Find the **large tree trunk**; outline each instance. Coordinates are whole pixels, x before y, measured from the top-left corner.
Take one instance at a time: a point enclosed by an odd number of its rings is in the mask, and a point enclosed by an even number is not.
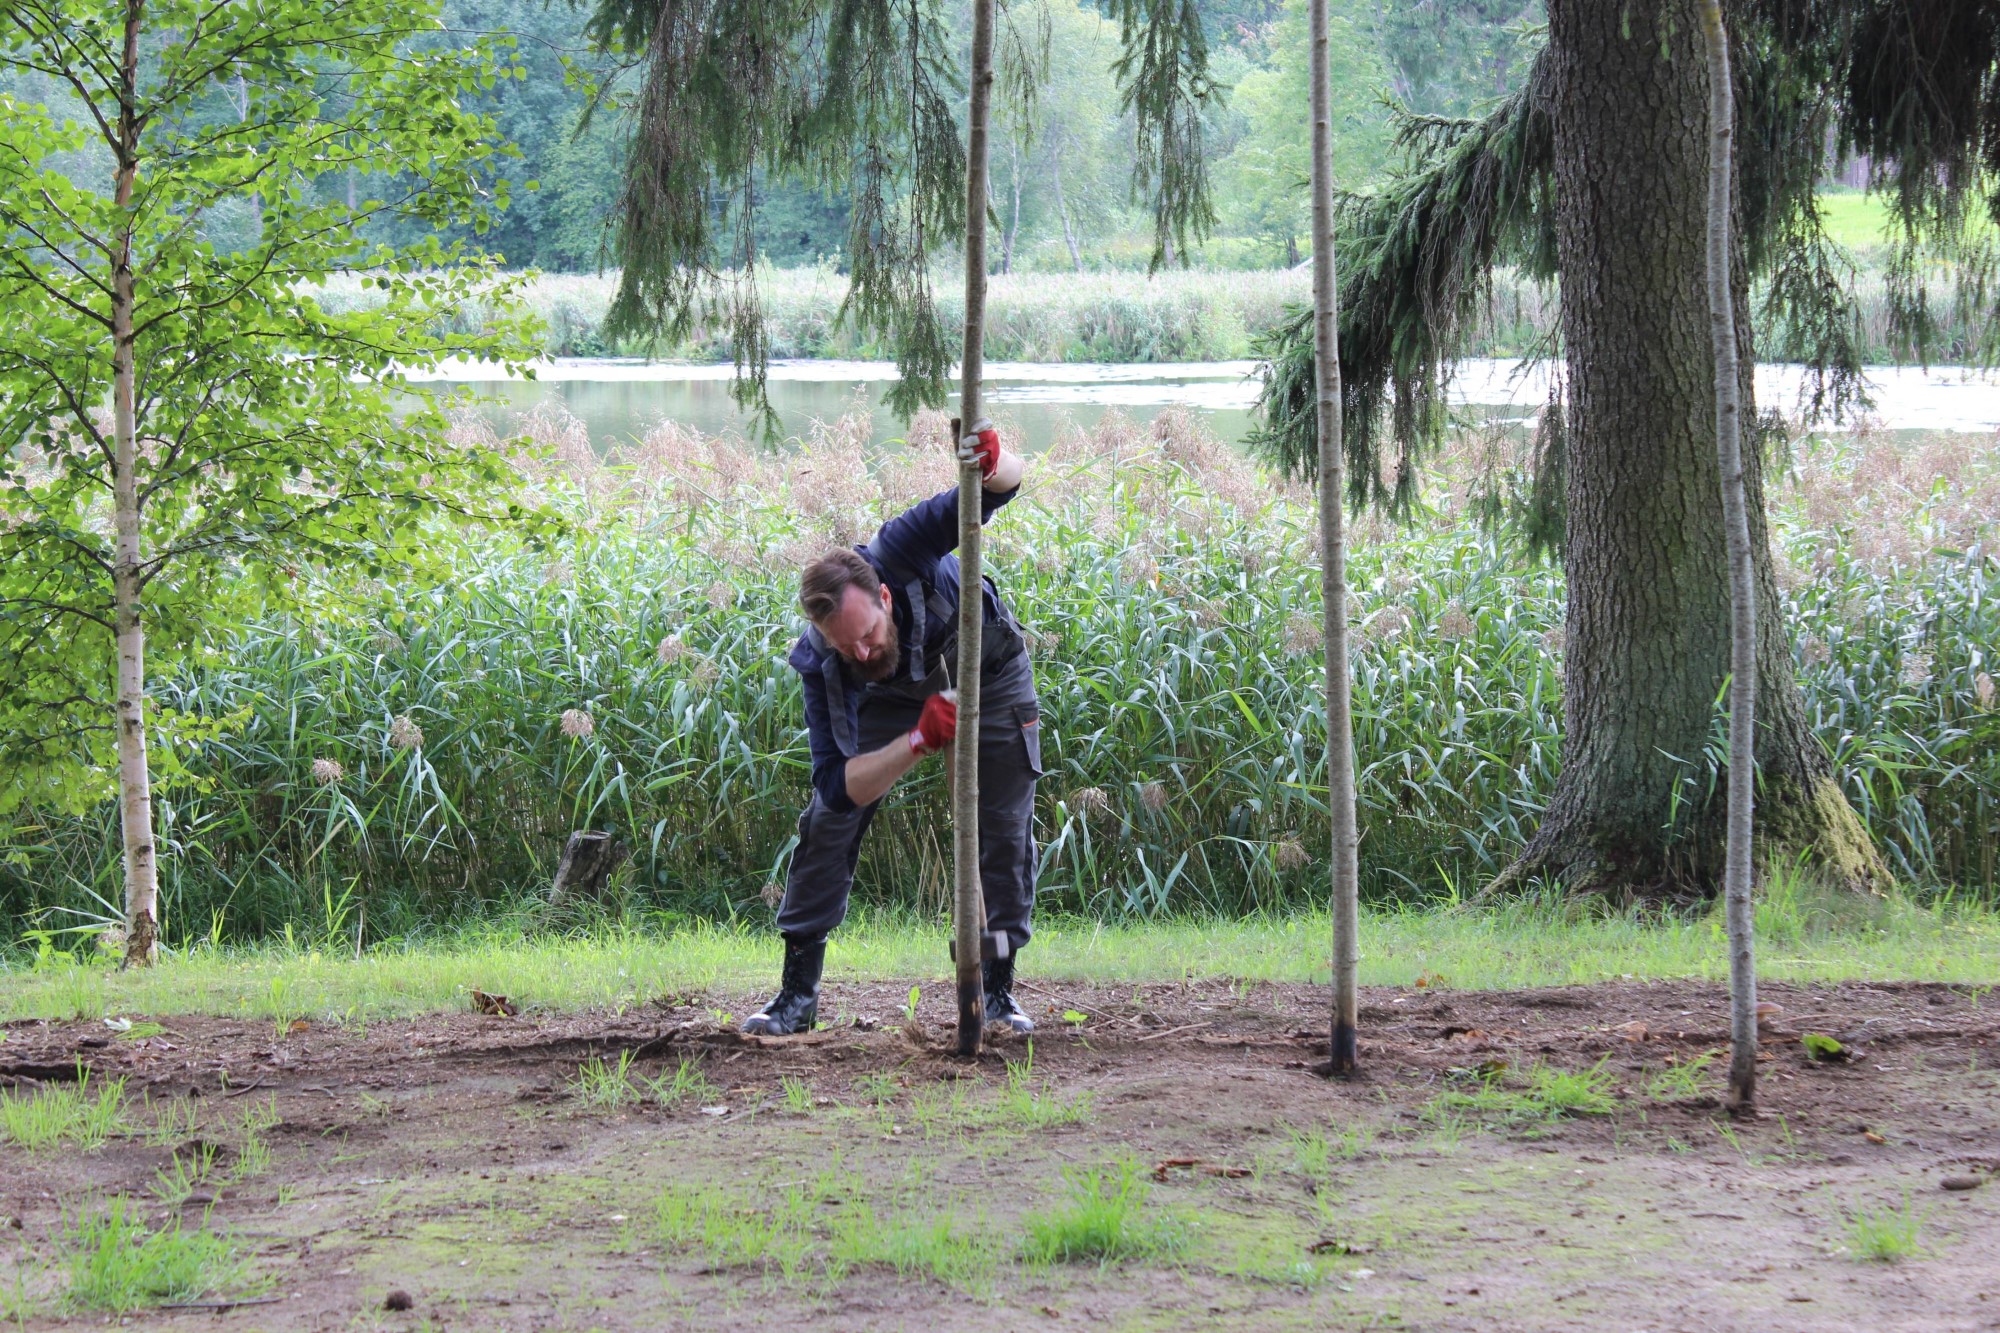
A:
[[[1331,847],[1331,917],[1333,925],[1333,1001],[1330,1034],[1330,1073],[1345,1075],[1356,1072],[1358,937],[1358,842],[1343,521],[1344,457],[1335,254],[1327,0],[1310,0],[1311,170],[1317,396],[1318,518],[1320,524]]]
[[[1715,392],[1704,255],[1708,112],[1698,0],[1550,0],[1548,45],[1554,66],[1557,241],[1572,428],[1567,468],[1569,609],[1564,667],[1565,737],[1563,770],[1541,827],[1503,883],[1549,874],[1576,888],[1675,896],[1713,893],[1722,878],[1725,802],[1702,768],[1732,641],[1728,568],[1715,437]],[[1769,557],[1760,449],[1744,451],[1744,477],[1760,621],[1758,732],[1764,855],[1806,850],[1825,879],[1850,888],[1885,888],[1887,871],[1835,781],[1826,755],[1808,728]],[[1746,267],[1740,242],[1731,247],[1743,417],[1754,421]]]
[[[113,392],[115,549],[112,569],[117,662],[115,714],[126,899],[126,964],[150,965],[156,957],[158,930],[157,877],[145,727],[145,699],[142,552],[137,467],[132,228],[127,218],[112,257]],[[129,208],[136,174],[139,143],[136,80],[142,0],[126,0],[114,193],[119,208]]]

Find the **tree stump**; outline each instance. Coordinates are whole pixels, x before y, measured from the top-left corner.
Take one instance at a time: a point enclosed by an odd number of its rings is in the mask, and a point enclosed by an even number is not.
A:
[[[584,894],[594,898],[601,896],[609,876],[625,861],[629,850],[609,832],[573,832],[569,837],[553,879],[550,901],[551,906],[559,906],[573,894]]]

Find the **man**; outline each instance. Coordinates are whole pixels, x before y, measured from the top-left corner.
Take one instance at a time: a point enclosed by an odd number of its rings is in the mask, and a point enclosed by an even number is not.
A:
[[[887,522],[867,546],[827,553],[802,572],[801,603],[809,624],[788,658],[802,679],[811,754],[813,794],[803,815],[777,922],[786,948],[778,996],[743,1024],[745,1032],[784,1035],[813,1029],[827,934],[844,919],[862,838],[882,798],[925,758],[948,748],[956,737],[957,620],[960,589],[958,491],[954,486]],[[1041,773],[1039,710],[1025,645],[1015,620],[988,580],[979,591],[983,604],[980,746],[980,871],[987,917],[982,960],[986,1026],[1026,1034],[1034,1026],[1011,995],[1015,954],[1028,942],[1037,857],[1032,825],[1035,784]],[[982,470],[982,524],[1018,493],[1024,464],[982,420],[959,442],[959,459]]]

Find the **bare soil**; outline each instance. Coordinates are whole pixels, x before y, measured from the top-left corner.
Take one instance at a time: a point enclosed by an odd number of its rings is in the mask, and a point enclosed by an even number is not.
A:
[[[1757,1118],[1732,1120],[1718,1105],[1720,1057],[1678,1087],[1670,1075],[1726,1043],[1725,995],[1712,984],[1631,983],[1513,992],[1366,991],[1361,1078],[1321,1078],[1325,990],[1293,985],[1084,986],[1030,981],[1021,993],[1040,1024],[1029,1073],[1020,1042],[996,1043],[974,1063],[946,1056],[946,996],[925,996],[913,1031],[902,1014],[908,986],[830,982],[818,1033],[786,1040],[745,1039],[731,1029],[754,997],[689,995],[620,1014],[442,1015],[357,1028],[177,1017],[137,1040],[95,1023],[12,1023],[0,1048],[0,1086],[125,1077],[133,1131],[89,1153],[0,1150],[0,1290],[34,1293],[25,1328],[100,1325],[107,1315],[61,1307],[64,1219],[116,1193],[237,1240],[250,1262],[239,1307],[140,1311],[111,1323],[228,1329],[1271,1329],[2000,1330],[2000,1182],[1949,1190],[2000,1171],[2000,996],[1929,984],[1773,987]],[[704,1195],[753,1218],[832,1163],[842,1187],[813,1197],[822,1212],[867,1206],[881,1219],[952,1212],[996,1243],[1001,1259],[947,1278],[877,1262],[795,1271],[661,1231],[661,1198]],[[1013,1257],[1027,1216],[1068,1198],[1065,1174],[1123,1158],[1145,1167],[1147,1217],[1170,1223],[1180,1248],[1164,1256],[1100,1264],[1035,1264]],[[189,1144],[145,1129],[179,1099],[193,1099],[189,1138],[231,1145],[227,1127],[258,1101],[275,1107],[269,1167],[207,1184],[170,1208],[157,1182]],[[1609,1073],[1615,1109],[1548,1119],[1451,1109],[1452,1095],[1488,1086],[1524,1092],[1538,1069],[1592,1070]],[[629,1053],[634,1078],[699,1067],[710,1090],[672,1105],[590,1106],[580,1094],[579,1066]],[[1890,1263],[1860,1257],[1852,1219],[1887,1212],[1917,1219],[1916,1253]],[[1080,1109],[1082,1122],[1035,1128],[1005,1110],[1011,1059],[1016,1086]],[[1808,1057],[1801,1033],[1833,1035],[1852,1058],[1833,1064]],[[1322,1173],[1298,1137],[1318,1132],[1332,1148]]]

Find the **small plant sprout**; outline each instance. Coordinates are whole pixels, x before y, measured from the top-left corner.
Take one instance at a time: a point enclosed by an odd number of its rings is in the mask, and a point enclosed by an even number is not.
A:
[[[784,1076],[780,1082],[785,1109],[794,1114],[811,1114],[814,1104],[812,1090],[804,1079],[794,1076]]]
[[[709,1102],[720,1095],[721,1090],[711,1083],[697,1063],[690,1059],[683,1057],[672,1071],[644,1081],[647,1095],[659,1105],[670,1108],[689,1101],[700,1103]],[[789,1106],[791,1093],[787,1090],[787,1101]]]

